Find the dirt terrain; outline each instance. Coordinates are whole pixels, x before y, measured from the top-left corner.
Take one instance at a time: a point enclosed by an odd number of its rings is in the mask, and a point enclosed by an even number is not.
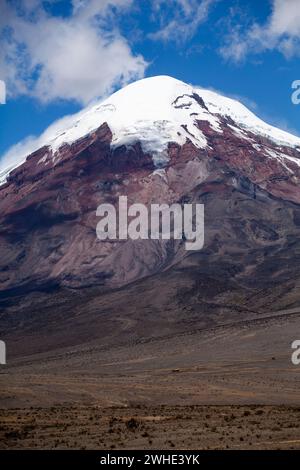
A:
[[[9,303],[1,319],[2,332],[7,348],[7,365],[0,367],[0,444],[2,448],[145,448],[197,448],[298,448],[300,439],[300,368],[291,363],[292,341],[299,339],[300,309],[297,305],[298,289],[287,285],[271,289],[238,289],[225,279],[218,282],[195,272],[179,269],[100,296],[96,291],[40,294],[37,301],[33,294],[23,298],[18,310],[18,302]]]
[[[299,309],[291,309],[262,315],[258,318],[201,328],[195,326],[187,331],[158,335],[138,340],[128,333],[136,323],[128,318],[121,338],[115,331],[115,344],[95,340],[75,346],[8,358],[8,365],[1,368],[0,379],[0,445],[2,449],[27,448],[147,449],[287,449],[300,448],[300,400],[299,379],[300,369],[291,363],[291,344],[299,330]],[[31,338],[35,346],[35,334]]]
[[[141,404],[189,405],[194,404],[300,404],[299,378],[300,368],[291,363],[291,343],[299,338],[300,308],[295,308],[258,313],[251,309],[252,296],[242,312],[225,306],[224,295],[219,296],[220,307],[215,301],[211,308],[208,301],[200,303],[191,285],[189,291],[185,291],[182,283],[176,286],[181,292],[181,297],[172,297],[164,286],[164,278],[160,282],[156,280],[110,294],[107,299],[89,296],[89,300],[80,300],[74,296],[73,303],[67,299],[70,313],[63,302],[48,314],[46,299],[42,310],[29,310],[23,315],[14,312],[15,326],[12,320],[6,336],[2,336],[7,346],[7,365],[0,368],[0,408],[36,406],[51,406],[57,403],[101,404],[107,406]],[[182,298],[184,301],[184,316],[180,315]],[[267,292],[262,294],[267,305]],[[158,282],[163,294],[158,291]],[[203,310],[201,315],[195,309]]]
[[[55,407],[50,408],[18,409],[0,412],[1,421],[0,434],[0,449],[23,449],[33,448],[46,449],[188,449],[289,449],[300,449],[300,408],[273,406],[266,407],[254,406],[151,406],[102,408],[97,406]]]

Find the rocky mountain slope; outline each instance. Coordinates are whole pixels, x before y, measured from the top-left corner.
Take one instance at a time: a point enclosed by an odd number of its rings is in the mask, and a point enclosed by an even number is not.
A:
[[[263,122],[240,103],[211,91],[196,88],[169,77],[153,77],[132,84],[103,101],[49,128],[38,141],[38,148],[28,156],[24,155],[15,167],[1,170],[0,202],[0,283],[2,306],[7,306],[7,299],[32,292],[66,288],[85,288],[96,287],[108,291],[179,266],[190,267],[202,278],[215,279],[216,284],[237,285],[244,289],[269,289],[278,285],[284,286],[285,292],[292,290],[296,294],[283,307],[297,303],[300,250],[300,139]],[[116,204],[120,195],[127,195],[129,202],[155,203],[196,202],[205,204],[205,248],[197,253],[187,252],[182,241],[151,240],[135,241],[99,241],[96,236],[96,207],[103,202]]]

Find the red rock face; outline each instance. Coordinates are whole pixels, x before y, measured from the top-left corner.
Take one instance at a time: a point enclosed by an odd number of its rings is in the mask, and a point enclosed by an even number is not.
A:
[[[63,145],[54,156],[50,148],[44,147],[30,155],[25,162],[10,174],[7,183],[0,188],[0,287],[3,295],[13,295],[39,289],[49,289],[57,286],[80,287],[102,285],[107,289],[120,286],[167,269],[193,255],[185,250],[182,241],[98,241],[96,234],[96,210],[99,204],[107,202],[117,205],[120,194],[128,196],[129,203],[140,202],[145,204],[193,201],[205,203],[205,246],[201,256],[213,262],[217,260],[235,265],[237,254],[245,260],[244,268],[233,274],[250,284],[254,272],[259,269],[261,257],[269,250],[284,252],[293,239],[296,243],[300,226],[300,167],[293,159],[299,159],[299,153],[296,149],[278,146],[270,141],[243,130],[243,138],[234,130],[229,119],[221,118],[223,133],[216,133],[205,120],[197,122],[207,139],[208,147],[200,150],[188,141],[182,146],[169,142],[169,159],[163,176],[156,173],[151,155],[145,155],[139,142],[130,147],[111,148],[112,133],[106,123],[94,132],[70,145]],[[269,273],[274,276],[280,270],[274,261]],[[295,261],[295,252],[291,250],[289,256]],[[292,159],[282,158],[281,153]]]

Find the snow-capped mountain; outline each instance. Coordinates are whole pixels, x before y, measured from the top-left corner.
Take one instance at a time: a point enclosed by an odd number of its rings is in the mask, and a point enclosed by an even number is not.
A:
[[[265,284],[271,275],[278,282],[299,278],[300,176],[300,139],[265,123],[240,103],[209,90],[199,89],[169,77],[153,77],[136,82],[115,93],[111,97],[53,125],[37,140],[30,155],[22,154],[14,167],[2,168],[2,184],[0,188],[0,284],[3,295],[14,295],[38,289],[69,287],[101,286],[105,289],[121,286],[185,263],[191,256],[180,241],[152,240],[101,242],[96,237],[96,209],[101,202],[117,202],[120,195],[126,195],[130,201],[147,204],[198,201],[205,205],[205,248],[197,255],[203,271],[220,279],[229,274],[233,281],[251,287],[256,283]]]
[[[223,96],[213,91],[197,88],[175,79],[167,76],[158,76],[138,81],[118,91],[107,99],[62,120],[49,127],[35,143],[36,149],[46,146],[48,155],[41,159],[38,164],[48,165],[53,161],[59,161],[59,149],[64,145],[69,145],[93,132],[106,122],[112,133],[111,148],[117,148],[123,145],[128,146],[140,142],[143,151],[151,154],[156,167],[162,167],[168,160],[168,147],[170,142],[176,143],[181,146],[189,139],[196,148],[204,148],[208,146],[208,142],[204,132],[199,127],[199,121],[206,121],[215,132],[222,134],[222,119],[232,119],[231,129],[241,138],[248,139],[247,132],[252,132],[256,135],[270,139],[277,145],[292,147],[300,150],[300,138],[267,124],[257,117],[242,104],[235,100]],[[20,159],[15,165],[0,169],[0,181],[4,182],[11,171],[26,160],[26,146],[20,154]],[[282,153],[276,154],[271,152],[268,156],[286,159],[292,158]],[[300,161],[296,157],[294,161],[300,165]],[[251,144],[256,145],[255,139]]]

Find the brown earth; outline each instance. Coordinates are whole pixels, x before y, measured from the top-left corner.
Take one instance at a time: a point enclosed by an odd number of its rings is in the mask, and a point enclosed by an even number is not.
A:
[[[215,264],[209,276],[209,267],[199,254],[189,258],[189,263],[178,265],[170,270],[125,287],[104,293],[95,288],[84,290],[41,292],[6,300],[5,313],[1,315],[1,337],[7,344],[7,365],[0,368],[0,425],[3,432],[1,442],[6,448],[23,447],[69,447],[106,448],[189,448],[225,447],[234,448],[297,448],[299,436],[300,368],[291,363],[291,343],[299,337],[300,313],[297,281],[283,281],[272,288],[267,282],[256,287],[242,286],[222,274],[227,269],[226,264]],[[121,419],[143,421],[143,416],[163,415],[162,422],[152,421],[143,426],[139,424],[132,433]],[[263,410],[258,420],[254,417],[251,424],[247,412],[254,410],[253,406]],[[108,422],[115,415],[120,431],[110,430]],[[226,416],[233,414],[239,415],[238,419],[223,425]],[[92,416],[94,412],[102,418],[95,423]],[[202,430],[217,428],[207,434]],[[203,421],[204,409],[209,417]],[[32,429],[34,418],[38,424]],[[191,409],[195,410],[189,419]]]
[[[145,304],[149,293],[156,287],[148,280],[140,297],[140,309],[128,307],[129,297],[135,291],[119,290],[109,297],[110,311],[99,313],[95,307],[97,296],[86,303],[86,315],[76,315],[76,298],[72,318],[66,317],[57,309],[53,314],[53,324],[46,319],[40,330],[34,330],[35,318],[32,313],[31,328],[24,328],[24,335],[8,336],[8,364],[0,369],[0,444],[2,448],[55,448],[140,449],[212,449],[216,448],[245,449],[283,449],[300,448],[300,397],[299,380],[300,368],[291,363],[291,343],[298,336],[300,312],[298,308],[261,313],[250,312],[246,321],[239,311],[232,315],[230,321],[217,309],[200,320],[193,315],[194,294],[190,294],[186,307],[190,306],[189,315],[179,322],[175,311],[167,311],[165,316],[156,314],[157,325],[146,318],[141,319],[141,311],[146,315]],[[82,337],[69,335],[70,346],[53,348],[54,344],[62,344],[64,335],[55,325],[57,321],[66,330],[81,332]],[[152,309],[157,301],[162,306],[162,295],[152,296]],[[126,315],[117,307],[127,302]],[[90,341],[86,340],[86,331],[90,331]],[[90,323],[83,327],[89,316]],[[163,288],[163,277],[159,285]]]
[[[95,406],[67,407],[55,407],[47,408],[19,409],[0,411],[0,449],[100,449],[104,450],[117,449],[171,449],[195,449],[199,450],[216,449],[300,449],[300,408],[273,406],[266,407],[256,406],[149,406],[104,408]]]

